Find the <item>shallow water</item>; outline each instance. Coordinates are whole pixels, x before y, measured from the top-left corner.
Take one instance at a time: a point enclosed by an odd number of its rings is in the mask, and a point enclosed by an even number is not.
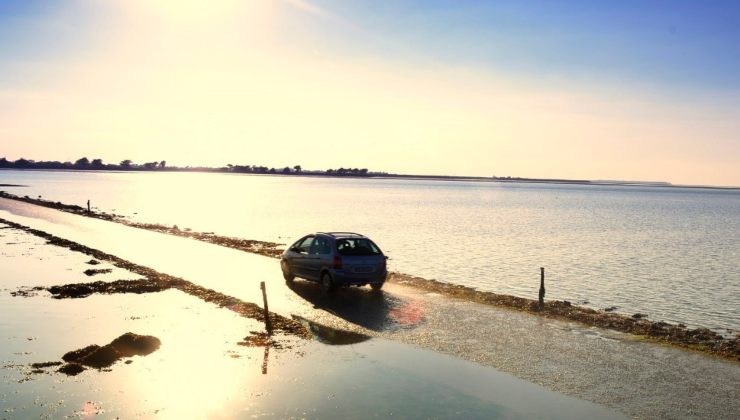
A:
[[[410,418],[622,418],[617,414],[590,403],[561,395],[496,370],[399,343],[378,339],[356,341],[350,345],[326,345],[324,341],[279,337],[282,348],[244,347],[237,343],[251,331],[263,329],[259,323],[175,290],[145,294],[93,295],[87,298],[54,300],[44,290],[31,297],[12,297],[9,292],[19,287],[90,281],[83,273],[90,257],[47,244],[40,239],[12,229],[0,229],[0,239],[5,240],[0,257],[2,267],[21,266],[25,269],[14,272],[4,271],[0,283],[0,412],[2,418],[61,417],[102,417],[225,418],[348,418],[372,416]],[[66,376],[49,367],[40,373],[31,373],[30,363],[58,361],[64,353],[92,344],[104,344],[127,331],[157,336],[163,345],[155,352],[116,363],[108,370],[89,369],[76,376]],[[92,281],[138,277],[119,268],[111,273],[94,277]],[[112,268],[105,263],[96,267]]]
[[[539,267],[546,267],[547,298],[564,299],[596,308],[617,307],[620,313],[648,313],[651,319],[719,329],[740,329],[740,224],[740,194],[736,191],[643,187],[630,187],[320,178],[184,173],[104,173],[0,171],[0,183],[25,184],[28,188],[5,188],[9,192],[82,205],[89,199],[101,211],[113,211],[139,221],[164,223],[222,234],[287,243],[307,232],[326,230],[356,230],[373,237],[391,258],[390,268],[405,273],[471,286],[483,290],[536,298],[539,284]]]
[[[714,418],[735,418],[739,408],[740,370],[736,364],[704,355],[628,339],[622,334],[456,299],[392,283],[379,295],[366,288],[341,289],[328,299],[315,283],[297,280],[290,288],[285,286],[277,260],[184,238],[160,234],[15,201],[0,200],[0,206],[11,210],[0,210],[0,217],[57,235],[153,268],[249,302],[262,302],[259,281],[266,281],[271,311],[307,322],[321,343],[338,345],[366,342],[369,336],[393,340],[489,366],[563,394],[601,404],[638,418],[679,417],[709,415]],[[55,276],[52,262],[37,263],[33,246],[16,248],[24,256],[0,260],[0,268],[11,265],[30,268],[18,271],[29,284],[34,284],[35,271],[46,267],[52,281]],[[63,265],[66,272],[59,281],[74,281],[87,267],[85,257],[79,260],[80,266]],[[0,322],[23,322],[23,310],[15,309]],[[173,312],[162,300],[148,307],[150,312]],[[33,310],[37,314],[49,314],[47,300],[41,299]],[[89,313],[87,305],[69,307],[71,316]],[[219,325],[210,323],[207,313],[196,311],[211,329]],[[439,379],[447,381],[457,378],[454,370]],[[117,334],[101,337],[98,344],[104,344]],[[0,243],[0,253],[16,246]],[[40,315],[35,321],[40,325],[49,315]],[[270,351],[270,367],[275,353]],[[25,241],[12,238],[11,243]]]

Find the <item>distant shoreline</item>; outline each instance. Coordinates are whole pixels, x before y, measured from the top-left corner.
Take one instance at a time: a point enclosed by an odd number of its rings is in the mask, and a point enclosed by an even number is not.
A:
[[[67,168],[63,169],[31,168],[0,168],[0,170],[51,172],[109,172],[113,173],[162,172],[212,173],[250,175],[286,176],[365,179],[391,179],[441,181],[474,182],[518,183],[529,184],[547,184],[601,186],[634,187],[680,188],[740,191],[740,186],[687,185],[664,182],[592,180],[573,179],[543,178],[499,177],[462,176],[452,175],[421,175],[376,173],[370,172],[365,175],[351,174],[338,174],[319,171],[306,171],[286,173],[274,172],[267,172],[263,173],[232,171],[220,168],[174,168],[152,169],[137,168],[127,169],[79,169]],[[0,184],[4,187],[23,187],[22,185]]]

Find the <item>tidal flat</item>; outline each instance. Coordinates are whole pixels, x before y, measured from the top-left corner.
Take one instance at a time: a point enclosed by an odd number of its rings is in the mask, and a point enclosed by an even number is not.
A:
[[[289,288],[283,283],[276,260],[182,238],[140,230],[21,203],[3,203],[0,217],[69,238],[66,249],[7,224],[2,230],[4,254],[13,255],[3,266],[16,273],[16,281],[10,282],[1,298],[14,300],[12,305],[3,305],[9,325],[24,320],[24,310],[38,312],[18,304],[35,304],[49,315],[48,302],[65,302],[75,308],[72,317],[101,317],[90,303],[110,303],[121,309],[140,306],[143,315],[119,313],[118,317],[132,321],[159,319],[165,312],[191,340],[177,342],[180,352],[202,347],[202,338],[218,333],[219,357],[253,362],[252,370],[237,366],[237,371],[257,375],[285,372],[295,384],[295,372],[303,372],[303,387],[274,390],[267,378],[255,379],[269,395],[285,391],[294,398],[296,393],[314,402],[337,393],[332,383],[325,384],[317,379],[340,363],[343,374],[341,391],[356,390],[356,398],[382,398],[385,405],[366,406],[344,395],[338,407],[346,411],[321,410],[306,417],[363,417],[366,412],[384,415],[386,406],[408,418],[454,416],[449,409],[456,406],[456,416],[522,418],[593,417],[564,409],[557,401],[576,408],[588,401],[609,409],[607,416],[616,412],[637,417],[693,417],[734,418],[739,410],[740,369],[736,363],[678,349],[635,340],[625,334],[473,302],[401,284],[389,284],[381,295],[362,289],[342,289],[333,299],[326,299],[312,283],[298,281]],[[150,271],[175,274],[184,281],[248,303],[260,302],[259,280],[266,280],[272,312],[301,323],[312,338],[277,337],[278,346],[264,344],[257,333],[264,330],[260,321],[177,289],[142,294],[92,293],[77,299],[53,299],[52,286],[145,279],[141,274],[124,270],[104,259],[91,265],[90,247],[105,249],[112,262],[124,255],[127,260],[145,262]],[[107,332],[61,345],[53,354],[16,361],[22,354],[1,357],[13,379],[4,382],[3,398],[17,393],[17,382],[38,363],[59,361],[66,352],[91,344],[105,344],[126,332],[159,337],[163,346],[145,357],[133,356],[123,369],[163,357],[169,342],[167,328],[144,329],[125,324],[111,331],[106,321],[98,325]],[[76,255],[78,267],[66,267],[67,277],[53,274],[48,281],[37,281],[36,270],[56,271],[40,252],[41,245]],[[490,405],[478,412],[461,411],[456,402],[472,396]],[[419,393],[426,385],[408,380],[421,377],[454,391]],[[232,327],[217,320],[206,322],[212,310],[236,317]],[[117,372],[119,364],[112,365],[111,372],[85,371],[72,381]],[[192,321],[203,329],[188,332],[187,323],[194,309],[202,319]],[[215,404],[237,418],[243,405]],[[173,309],[162,296],[176,296],[189,301]],[[210,359],[174,354],[190,363],[210,363]],[[63,381],[70,380],[55,373],[31,377]],[[112,270],[89,277],[83,271],[93,267]],[[31,345],[25,334],[13,333],[20,344]],[[211,377],[198,370],[191,380],[206,379]],[[58,325],[57,332],[73,328],[48,321],[44,325]],[[274,417],[291,417],[290,412],[272,411]],[[267,407],[265,399],[243,403]],[[461,408],[480,407],[477,403],[465,402]],[[20,290],[26,290],[29,297],[11,295]],[[372,375],[361,367],[370,362]],[[130,299],[131,305],[119,303],[118,299]],[[242,355],[232,357],[231,346]],[[296,410],[312,405],[300,403]],[[362,384],[373,387],[371,394]],[[352,415],[354,409],[366,411]],[[183,255],[198,255],[184,260]]]
[[[146,417],[183,418],[264,416],[278,418],[356,418],[371,415],[407,418],[452,417],[481,418],[621,418],[619,414],[594,404],[556,393],[498,371],[408,345],[331,328],[297,317],[310,336],[280,333],[267,340],[253,339],[265,336],[263,322],[177,288],[127,289],[113,286],[104,293],[83,293],[59,299],[60,284],[80,285],[90,264],[106,270],[89,283],[99,285],[151,281],[136,273],[58,245],[7,224],[0,225],[3,273],[0,296],[0,329],[1,351],[0,401],[2,418],[55,417]],[[99,344],[133,341],[146,336],[147,351],[129,353],[109,362],[76,370],[64,369]]]
[[[566,300],[550,300],[540,307],[535,300],[515,296],[477,290],[476,288],[423,278],[398,272],[391,272],[388,281],[412,286],[433,293],[438,293],[465,300],[519,310],[546,317],[579,322],[588,326],[605,328],[642,337],[654,341],[675,345],[740,361],[740,333],[729,329],[714,331],[706,327],[690,328],[683,324],[648,320],[646,314],[636,313],[631,316],[614,312],[619,307],[613,306],[599,310],[572,303]],[[0,191],[0,197],[67,212],[81,216],[105,220],[144,230],[187,238],[278,259],[282,253],[281,244],[254,240],[217,235],[212,232],[195,232],[188,228],[180,229],[177,225],[171,226],[154,223],[133,222],[120,215],[94,211],[87,211],[79,206],[15,195]],[[89,269],[84,272],[90,276],[104,271],[107,269]]]

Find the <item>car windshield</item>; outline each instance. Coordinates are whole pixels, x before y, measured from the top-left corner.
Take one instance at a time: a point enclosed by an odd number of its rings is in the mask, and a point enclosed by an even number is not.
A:
[[[373,242],[366,238],[343,238],[336,241],[338,254],[345,256],[361,256],[380,255],[381,251]]]

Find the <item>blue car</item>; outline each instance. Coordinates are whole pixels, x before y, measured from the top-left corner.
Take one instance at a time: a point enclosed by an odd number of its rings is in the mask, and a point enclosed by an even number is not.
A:
[[[359,286],[369,285],[375,290],[381,289],[387,277],[386,257],[375,243],[364,235],[348,232],[320,232],[302,237],[288,248],[281,256],[281,267],[285,281],[292,282],[296,276],[312,281],[320,282],[323,290],[328,293],[337,287],[354,285]]]

